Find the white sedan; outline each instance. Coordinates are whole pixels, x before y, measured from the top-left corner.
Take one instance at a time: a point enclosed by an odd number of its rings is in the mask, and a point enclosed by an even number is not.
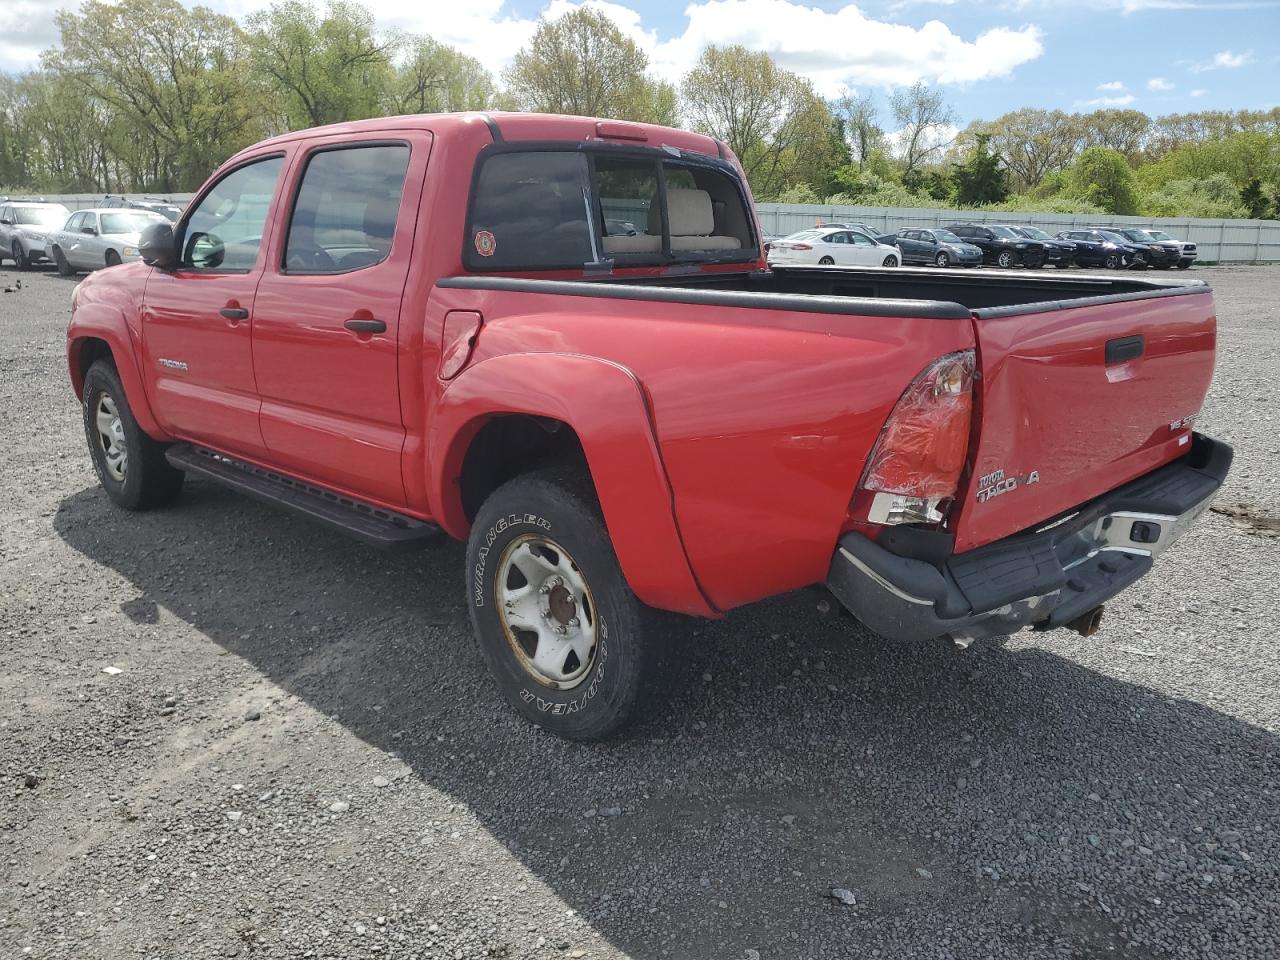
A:
[[[880,243],[862,231],[839,228],[817,228],[798,232],[771,244],[768,251],[768,262],[771,267],[820,266],[869,266],[898,267],[902,261],[902,253],[897,247]]]

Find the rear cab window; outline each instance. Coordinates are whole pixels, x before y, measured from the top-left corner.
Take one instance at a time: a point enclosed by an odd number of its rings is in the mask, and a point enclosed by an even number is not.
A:
[[[526,148],[518,144],[482,153],[474,180],[463,252],[464,264],[473,271],[544,269],[573,269],[610,264],[619,267],[687,263],[754,262],[759,256],[753,223],[742,187],[727,165],[690,155],[675,157],[656,150]]]

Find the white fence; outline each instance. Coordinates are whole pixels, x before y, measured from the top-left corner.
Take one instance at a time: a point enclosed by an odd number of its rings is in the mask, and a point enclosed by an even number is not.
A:
[[[943,227],[951,224],[972,223],[1034,224],[1053,234],[1078,227],[1121,225],[1163,230],[1176,239],[1197,243],[1199,261],[1229,263],[1280,263],[1280,220],[1230,220],[1123,217],[1118,216],[999,212],[982,210],[956,210],[941,208],[898,208],[760,203],[756,205],[764,233],[782,236],[814,226],[818,222],[861,222],[888,234],[901,229]]]
[[[1163,230],[1178,239],[1197,243],[1199,261],[1229,263],[1280,263],[1280,221],[1121,217],[1117,216],[996,212],[981,210],[955,210],[943,208],[899,208],[761,203],[756,206],[764,233],[782,236],[828,221],[857,221],[888,233],[901,229],[938,227],[956,223],[996,223],[1037,225],[1053,234],[1063,230],[1087,226],[1128,225]],[[46,198],[62,202],[72,210],[95,206],[102,201],[102,195],[77,194]],[[182,206],[190,199],[191,193],[157,195]],[[126,196],[141,198],[140,193]]]

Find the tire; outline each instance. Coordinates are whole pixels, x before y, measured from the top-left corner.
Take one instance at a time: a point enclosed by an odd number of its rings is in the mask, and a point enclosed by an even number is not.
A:
[[[26,271],[30,269],[31,263],[29,259],[24,253],[19,241],[16,239],[12,241],[11,251],[11,255],[15,262],[16,268],[20,271]]]
[[[898,258],[892,255],[886,256],[882,262],[882,267],[895,268],[899,266]]]
[[[1121,263],[1121,258],[1115,254],[1111,254],[1106,256],[1103,262],[1103,266],[1107,269],[1118,269]]]
[[[1186,270],[1190,268],[1193,262],[1189,261],[1180,261],[1177,265],[1177,269],[1182,270]]]
[[[824,256],[818,261],[819,265],[826,266],[834,265],[834,259],[830,256]]]
[[[934,260],[937,267],[942,268],[946,268],[950,266],[950,259],[948,254],[944,251],[939,251]]]
[[[74,275],[75,271],[69,263],[60,247],[54,247],[53,252],[55,263],[59,274],[64,277],[70,277]]]
[[[109,360],[97,360],[85,375],[82,408],[86,438],[96,473],[110,499],[125,510],[138,511],[169,505],[179,497],[185,474],[169,464],[164,455],[165,445],[154,440],[141,429],[133,415],[126,395],[114,365]]]
[[[468,602],[477,643],[505,701],[521,716],[555,734],[573,740],[600,740],[614,735],[659,700],[669,668],[666,630],[656,629],[661,615],[636,599],[623,576],[589,480],[558,470],[522,475],[500,487],[481,506],[468,541],[466,566]],[[516,611],[522,600],[529,613]]]
[[[1003,250],[996,256],[996,264],[1001,267],[1008,269],[1013,267],[1016,262],[1016,258],[1013,252],[1008,250]]]
[[[120,265],[122,262],[121,258],[118,252],[114,250],[107,250],[105,257],[105,263],[106,267],[111,267]]]

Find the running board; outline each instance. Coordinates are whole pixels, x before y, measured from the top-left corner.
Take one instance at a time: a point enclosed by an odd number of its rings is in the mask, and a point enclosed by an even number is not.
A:
[[[281,507],[336,528],[369,545],[385,549],[404,549],[435,538],[441,533],[436,525],[385,509],[285,475],[232,458],[205,448],[179,443],[169,447],[164,454],[171,465],[185,472],[213,480],[258,500]]]

